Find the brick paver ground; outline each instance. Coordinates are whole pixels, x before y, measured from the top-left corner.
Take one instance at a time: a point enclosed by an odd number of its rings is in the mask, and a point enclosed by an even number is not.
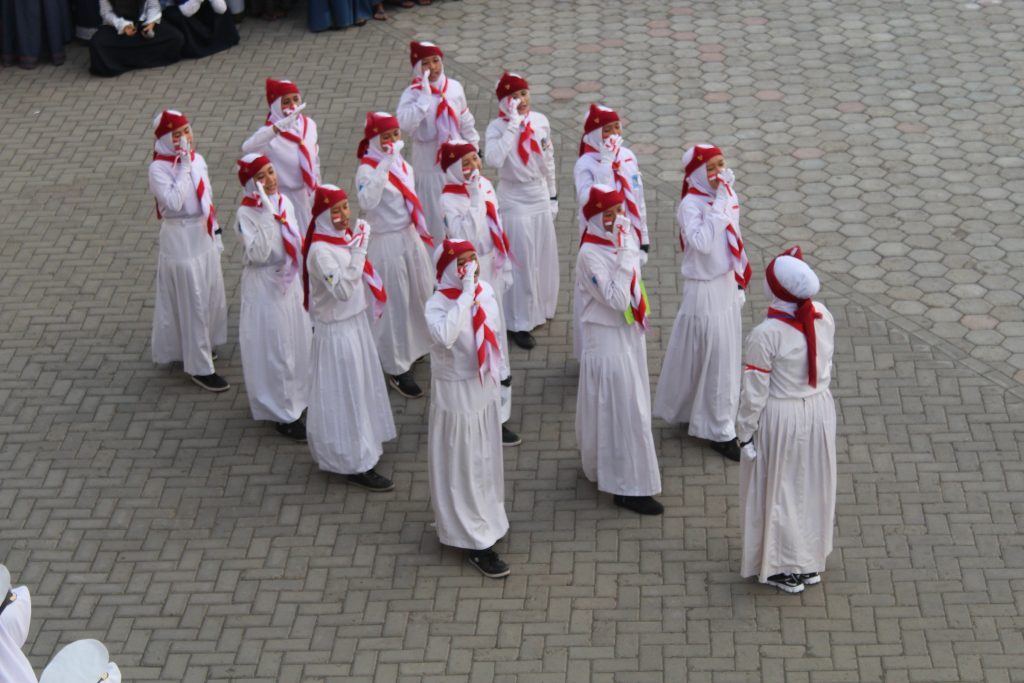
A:
[[[389,24],[311,36],[297,17],[274,25],[246,21],[240,47],[210,59],[108,80],[89,78],[82,47],[61,68],[0,69],[0,235],[0,560],[33,591],[34,617],[27,650],[37,670],[66,641],[89,636],[104,640],[129,681],[394,681],[469,682],[1024,681],[1024,467],[1019,443],[1024,429],[1024,243],[1021,236],[1024,8],[1019,2],[926,0],[825,2],[436,1],[431,8],[395,12]],[[576,379],[567,295],[531,353],[516,350],[514,414],[525,444],[505,452],[511,533],[501,547],[515,573],[502,583],[484,579],[438,543],[432,530],[425,462],[427,402],[391,398],[401,436],[387,446],[381,467],[397,481],[393,494],[367,495],[316,471],[307,452],[249,418],[236,341],[240,249],[229,233],[224,260],[232,327],[218,366],[236,387],[226,395],[207,395],[147,358],[157,229],[145,180],[152,114],[172,105],[190,114],[228,227],[239,195],[232,168],[240,142],[264,118],[263,77],[298,80],[320,127],[324,180],[351,186],[364,111],[393,108],[408,78],[407,41],[414,36],[442,42],[450,74],[463,81],[482,130],[495,111],[491,87],[504,66],[529,76],[537,108],[551,115],[560,157],[563,293],[574,257],[571,170],[582,111],[597,99],[620,109],[646,175],[656,251],[647,269],[655,310],[649,356],[655,377],[679,298],[674,212],[683,144],[713,139],[731,155],[745,203],[745,236],[756,270],[782,246],[799,241],[825,281],[823,295],[839,323],[834,386],[841,416],[836,547],[822,586],[792,598],[739,578],[738,469],[662,422],[654,423],[665,488],[666,516],[645,520],[612,507],[580,474],[573,429]],[[765,303],[757,283],[746,312],[748,327]]]

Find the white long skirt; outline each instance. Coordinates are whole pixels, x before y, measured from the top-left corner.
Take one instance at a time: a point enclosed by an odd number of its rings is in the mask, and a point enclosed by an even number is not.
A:
[[[689,423],[688,434],[694,437],[716,441],[735,439],[735,422],[738,409],[741,377],[742,331],[741,309],[734,275],[730,272],[713,280],[684,280],[682,300],[665,355],[656,390],[654,414],[672,424]]]
[[[489,380],[482,383],[475,377],[467,380],[444,380],[432,378],[428,430],[428,460],[431,500],[440,542],[453,547],[475,550],[487,549],[508,532],[509,524],[504,505],[504,479],[498,386]]]
[[[804,399],[769,399],[761,416],[754,443],[759,456],[752,461],[743,458],[740,467],[740,504],[743,539],[741,575],[747,577],[756,575],[760,581],[778,573],[809,573],[825,571],[827,557],[832,551],[837,478],[835,406],[831,391],[827,389]]]
[[[303,295],[301,280],[295,276],[283,292],[279,286],[274,267],[247,267],[243,269],[241,288],[241,309],[239,327],[239,339],[244,377],[252,415],[255,420],[269,420],[287,424],[298,419],[308,404],[308,387],[312,330],[310,319],[302,304]]]
[[[422,241],[414,229],[410,226],[402,231],[382,233],[375,232],[368,248],[369,257],[383,281],[388,299],[381,317],[370,322],[383,370],[387,375],[399,375],[409,370],[415,361],[429,352],[430,340],[424,313],[426,303],[432,293],[434,280],[430,258]],[[368,307],[368,315],[372,316],[372,307]]]
[[[433,238],[435,246],[441,245],[446,233],[443,210],[441,206],[441,199],[442,189],[445,183],[444,174],[439,171],[440,167],[432,164],[414,165],[415,177],[415,191],[423,207],[424,213],[428,228]]]
[[[550,212],[550,200],[547,196],[546,184],[541,183],[539,188],[517,185],[506,180],[497,189],[501,218],[517,263],[511,286],[504,296],[504,309],[509,331],[530,331],[554,317],[557,308],[560,280],[558,247],[554,222]]]
[[[307,436],[311,454],[321,470],[347,475],[363,473],[377,465],[382,453],[382,443],[396,438],[396,429],[372,334],[366,316],[359,313],[345,320],[327,323],[317,322],[312,344],[312,367],[307,418]]]
[[[280,190],[289,200],[292,204],[295,215],[293,217],[289,217],[289,221],[295,226],[301,235],[305,236],[307,229],[312,217],[312,206],[313,198],[304,186],[297,188],[286,188],[281,185]]]
[[[632,496],[649,496],[661,492],[661,481],[651,427],[651,406],[645,337],[633,325],[609,326],[583,322],[576,415],[576,435],[582,458],[583,471],[588,480],[596,483],[599,490],[617,495]]]
[[[156,274],[154,311],[152,324],[151,349],[153,362],[159,364],[182,361],[186,372],[191,375],[208,375],[213,373],[212,349],[227,342],[227,308],[219,253],[207,234],[203,218],[193,219],[166,219],[161,222],[161,246]],[[189,239],[196,239],[197,245],[182,244]],[[183,255],[175,257],[175,251]]]

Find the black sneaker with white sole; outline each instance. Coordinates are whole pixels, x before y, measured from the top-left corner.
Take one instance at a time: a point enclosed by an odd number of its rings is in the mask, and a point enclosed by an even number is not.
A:
[[[522,440],[520,436],[503,425],[502,426],[502,446],[507,447],[516,446],[521,444]]]
[[[349,475],[345,475],[348,482],[374,492],[386,492],[394,489],[394,485],[391,480],[381,475],[372,468],[364,473]]]
[[[806,586],[821,584],[821,577],[819,573],[804,573],[802,574],[794,574],[795,578],[802,582]]]
[[[414,379],[412,371],[410,370],[398,375],[388,375],[388,383],[405,398],[416,399],[423,397],[424,393]]]
[[[200,387],[210,392],[219,393],[227,390],[231,387],[226,380],[215,373],[201,376],[195,375],[191,375],[191,380]]]
[[[777,574],[767,578],[763,584],[775,587],[785,592],[793,594],[804,592],[805,586],[794,574]]]
[[[492,549],[477,551],[470,551],[468,559],[469,563],[473,566],[485,576],[489,578],[502,578],[508,576],[511,572],[507,564],[500,559],[496,552]]]
[[[307,439],[305,426],[301,418],[289,423],[277,423],[276,431],[280,434],[301,443],[305,443]]]

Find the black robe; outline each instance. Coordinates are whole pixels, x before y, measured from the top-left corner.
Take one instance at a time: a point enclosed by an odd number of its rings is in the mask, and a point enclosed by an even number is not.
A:
[[[174,26],[184,37],[184,44],[182,50],[182,58],[202,58],[237,45],[240,39],[232,15],[228,12],[216,14],[209,1],[204,1],[196,13],[189,17],[183,15],[177,5],[170,5],[162,10],[162,23]]]
[[[2,50],[2,63],[6,66],[16,64],[24,68],[34,68],[40,59],[48,58],[58,65],[65,61],[65,45],[73,36],[70,11],[66,0],[1,0],[0,5],[0,46]]]

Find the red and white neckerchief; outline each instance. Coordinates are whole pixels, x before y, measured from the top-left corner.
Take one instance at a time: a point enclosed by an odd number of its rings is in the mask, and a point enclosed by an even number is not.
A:
[[[372,295],[373,315],[376,320],[383,316],[384,307],[387,301],[387,296],[382,278],[375,270],[370,260],[366,257],[363,267],[362,278]],[[313,232],[304,251],[304,267],[303,271],[304,297],[304,306],[308,311],[309,305],[309,293],[308,268],[305,264],[309,250],[314,243],[323,242],[328,244],[347,248],[351,247],[357,235],[349,229],[345,236],[335,236],[317,232]]]
[[[487,314],[478,300],[483,290],[479,282],[475,289],[471,312],[478,367],[479,378],[482,383],[489,374],[497,384],[501,382],[501,353],[497,338],[493,330],[487,321]],[[443,288],[438,290],[442,295],[451,300],[457,300],[463,291],[457,288]]]
[[[641,286],[641,280],[635,268],[632,273],[630,285],[630,305],[633,316],[640,329],[644,332],[648,329],[649,323],[647,316],[647,306]],[[611,240],[599,237],[587,231],[582,236],[580,246],[584,244],[591,244],[610,249],[616,249],[617,247]],[[617,248],[622,248],[621,244]]]
[[[213,204],[211,194],[206,187],[205,180],[199,170],[193,165],[190,176],[196,191],[197,198],[203,213],[208,234],[212,239],[219,228],[217,217],[216,208]],[[155,161],[169,162],[173,165],[178,161],[177,157],[172,155],[164,155],[154,152],[153,157]],[[156,210],[158,219],[163,219],[157,203]],[[195,152],[190,150],[190,160],[195,161]]]
[[[730,221],[725,230],[733,267],[734,276],[738,286],[744,290],[747,286],[752,276],[752,268],[747,257],[742,239],[736,227]],[[713,205],[713,199],[707,194],[694,187],[688,187],[687,194],[701,196],[712,200],[706,203]],[[735,194],[729,185],[720,180],[726,189],[730,197],[735,201]],[[679,236],[680,247],[681,251],[685,251],[685,244],[682,231],[680,231]],[[730,208],[738,214],[739,210],[738,203],[734,203]]]
[[[539,156],[542,154],[540,145],[536,139],[534,130],[527,114],[520,125],[520,132],[517,147],[517,153],[524,166],[528,166],[531,152]],[[509,121],[509,116],[503,112],[499,112],[499,117],[505,121]]]
[[[300,155],[300,170],[303,182],[306,187],[311,193],[315,191],[318,183],[313,166],[312,157],[308,148],[305,142],[306,135],[308,130],[308,117],[302,114],[299,114],[302,124],[302,134],[300,136],[288,130],[280,129],[279,135],[284,139],[297,145]],[[268,115],[267,125],[274,125]]]
[[[814,321],[823,318],[823,314],[817,312],[810,299],[804,299],[799,305],[795,315],[781,310],[769,307],[766,318],[779,320],[792,327],[804,335],[807,347],[808,369],[808,382],[811,387],[816,387],[817,383],[816,352],[816,333]]]
[[[433,248],[434,244],[433,239],[427,227],[424,211],[421,201],[410,186],[407,164],[402,160],[400,164],[400,170],[397,174],[392,166],[388,174],[389,181],[399,192],[403,196],[412,223],[423,242],[429,247]],[[372,158],[368,155],[364,155],[360,163],[376,169],[381,161]]]
[[[427,81],[426,84],[431,94],[439,98],[436,106],[435,119],[435,125],[438,132],[438,139],[440,143],[457,137],[460,122],[458,114],[447,99],[447,93],[449,85],[448,77],[442,76],[443,85],[439,88]],[[423,89],[424,83],[422,75],[413,79],[412,86]]]
[[[630,182],[621,170],[622,162],[619,157],[620,150],[613,161],[611,167],[616,189],[623,193],[625,199],[624,203],[627,215],[634,228],[638,240],[642,241],[642,232],[640,228],[642,223],[637,202]]]
[[[283,197],[278,193],[276,211],[272,206],[273,216],[279,225],[283,248],[288,258],[287,264],[286,277],[288,281],[299,272],[300,265],[299,258],[303,248],[303,240],[301,235],[291,223],[283,205]],[[254,208],[262,208],[262,201],[258,198],[245,196],[242,201],[242,206]]]

